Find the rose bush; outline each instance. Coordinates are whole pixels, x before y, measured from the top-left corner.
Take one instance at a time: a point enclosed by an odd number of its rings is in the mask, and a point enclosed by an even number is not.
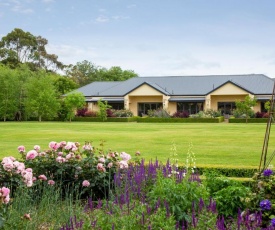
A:
[[[113,179],[117,168],[127,168],[131,156],[124,152],[120,154],[116,152],[111,151],[104,153],[103,149],[97,149],[92,146],[91,143],[87,142],[82,146],[77,142],[66,142],[64,141],[58,142],[53,141],[49,143],[49,149],[42,151],[39,145],[35,145],[33,149],[27,152],[26,151],[24,146],[22,145],[18,147],[19,154],[21,155],[21,161],[17,160],[13,157],[7,157],[3,158],[0,168],[0,183],[3,185],[9,185],[13,191],[19,186],[25,186],[30,187],[37,186],[41,183],[46,183],[51,186],[58,184],[66,191],[71,190],[77,191],[83,197],[92,196],[98,198],[106,197],[113,186]]]

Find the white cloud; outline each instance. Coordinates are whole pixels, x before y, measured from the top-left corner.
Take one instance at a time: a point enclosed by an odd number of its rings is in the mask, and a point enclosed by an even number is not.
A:
[[[12,7],[11,9],[12,11],[24,14],[30,14],[34,12],[33,9],[24,7],[21,2],[14,0],[9,1],[12,2]]]
[[[101,15],[96,18],[96,22],[100,23],[104,23],[109,21],[109,18],[107,16]]]
[[[126,16],[122,16],[116,15],[118,16],[112,16],[113,19],[118,20],[125,20],[130,18]]]

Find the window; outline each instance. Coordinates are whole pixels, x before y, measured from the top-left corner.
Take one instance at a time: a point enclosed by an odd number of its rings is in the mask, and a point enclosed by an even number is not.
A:
[[[124,108],[124,103],[116,103],[108,102],[108,104],[113,108],[111,109],[119,110],[123,110]]]
[[[138,103],[138,116],[142,116],[144,114],[148,114],[148,110],[156,110],[162,108],[162,103]]]
[[[232,115],[234,109],[236,109],[236,107],[235,102],[218,102],[218,110],[221,111],[222,116],[223,115],[225,114]]]
[[[189,114],[194,114],[198,113],[198,112],[203,110],[203,103],[199,102],[178,102],[177,105],[177,111],[179,112],[188,111]]]

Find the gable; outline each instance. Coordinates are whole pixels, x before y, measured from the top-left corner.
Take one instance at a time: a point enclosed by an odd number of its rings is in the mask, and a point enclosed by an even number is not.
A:
[[[227,83],[221,86],[216,89],[215,89],[209,94],[212,95],[246,95],[250,93],[242,88],[230,82],[227,82]]]
[[[131,96],[148,96],[163,95],[162,93],[152,87],[147,84],[143,84],[141,85],[132,91],[127,95]]]

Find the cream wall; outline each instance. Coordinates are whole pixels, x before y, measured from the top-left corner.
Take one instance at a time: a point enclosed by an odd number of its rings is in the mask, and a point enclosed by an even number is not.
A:
[[[205,104],[207,105],[204,107],[206,110],[209,109],[217,110],[218,102],[234,102],[237,100],[244,100],[247,95],[252,96],[253,96],[246,91],[231,83],[228,83],[226,84],[214,91],[208,95],[207,95]]]
[[[138,103],[140,103],[149,102],[147,103],[153,102],[162,103],[164,108],[166,107],[164,106],[168,106],[168,100],[166,104],[166,102],[167,98],[162,93],[146,84],[144,84],[139,87],[128,94],[128,100],[127,105],[128,103],[128,108],[133,112],[134,116],[137,116],[138,114]]]
[[[173,115],[176,111],[177,113],[177,102],[169,102],[167,110],[168,111],[170,115]]]
[[[231,83],[228,83],[224,85],[211,93],[209,94],[212,95],[246,95],[250,94],[246,91],[242,89]]]

